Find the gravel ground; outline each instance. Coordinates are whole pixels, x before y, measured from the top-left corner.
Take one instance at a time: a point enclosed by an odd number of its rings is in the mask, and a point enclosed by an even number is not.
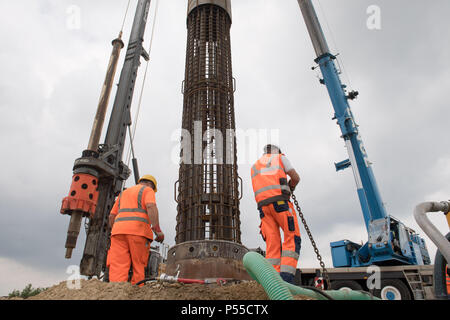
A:
[[[65,281],[48,289],[36,296],[28,298],[31,300],[268,300],[268,297],[261,285],[254,281],[245,281],[238,283],[230,283],[220,286],[216,284],[191,284],[151,282],[141,287],[134,286],[129,283],[107,283],[95,279],[91,280],[81,280],[81,289],[69,289]],[[300,300],[313,300],[306,297],[296,296],[295,299]],[[22,300],[19,298],[14,298],[14,300]]]

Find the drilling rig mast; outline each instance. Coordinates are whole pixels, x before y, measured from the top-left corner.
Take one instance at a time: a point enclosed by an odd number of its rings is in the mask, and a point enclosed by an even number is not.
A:
[[[73,169],[74,174],[68,197],[64,198],[60,213],[71,216],[66,245],[66,258],[70,258],[77,239],[83,217],[89,217],[89,223],[84,251],[79,270],[82,275],[100,277],[106,268],[106,259],[111,230],[108,220],[110,212],[116,197],[121,191],[124,183],[132,172],[122,161],[127,129],[131,124],[131,116],[130,112],[137,75],[141,57],[148,61],[150,57],[143,47],[144,36],[151,0],[139,0],[137,7],[129,42],[105,139],[103,144],[98,145],[106,112],[109,96],[120,49],[123,45],[119,37],[113,43],[114,47],[110,65],[96,116],[93,127],[88,149],[82,152],[82,157],[76,160]]]

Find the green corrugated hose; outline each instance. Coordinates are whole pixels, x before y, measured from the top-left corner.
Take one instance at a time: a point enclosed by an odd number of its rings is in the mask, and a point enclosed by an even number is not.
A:
[[[250,276],[260,284],[262,285],[270,300],[294,300],[293,295],[301,295],[313,298],[319,300],[327,300],[328,298],[318,292],[308,289],[296,286],[283,281],[279,274],[267,260],[261,255],[255,252],[248,252],[243,259],[243,264]],[[358,291],[329,290],[324,292],[333,299],[338,300],[380,300],[377,298],[373,297],[367,293]]]
[[[243,264],[250,276],[262,285],[270,300],[294,300],[293,296],[287,286],[285,281],[283,281],[278,272],[268,263],[266,259],[259,254],[255,252],[248,252],[243,259]]]

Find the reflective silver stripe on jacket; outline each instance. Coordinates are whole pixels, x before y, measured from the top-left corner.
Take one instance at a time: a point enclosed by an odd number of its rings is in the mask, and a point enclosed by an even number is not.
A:
[[[138,207],[139,209],[143,209],[142,206],[142,199],[144,190],[148,187],[147,186],[143,186],[140,190],[138,194]]]
[[[290,190],[289,186],[285,185],[271,185],[264,187],[260,189],[255,192],[255,196],[259,195],[261,193],[269,190],[278,189],[284,190],[290,192]]]
[[[120,194],[119,199],[118,205],[119,207],[118,213],[127,212],[132,212],[147,213],[147,210],[143,208],[142,207],[142,199],[144,190],[148,187],[147,186],[143,186],[140,190],[138,194],[138,200],[137,198],[138,204],[138,208],[121,208],[120,206],[120,202],[122,195],[122,193]]]
[[[147,219],[140,217],[120,217],[115,219],[115,222],[132,221],[136,221],[143,222],[149,224],[149,221]]]
[[[117,212],[119,213],[126,212],[134,212],[145,213],[146,215],[147,211],[146,210],[137,208],[132,209],[124,208],[125,209],[121,209]]]
[[[285,265],[281,265],[280,270],[280,272],[284,272],[289,273],[293,275],[295,275],[296,271],[296,268],[291,266]]]
[[[298,255],[295,251],[291,251],[285,250],[287,251],[282,251],[282,255],[280,256],[285,257],[289,257],[293,258],[297,260],[299,259],[299,253]]]
[[[251,178],[253,178],[260,174],[267,174],[265,173],[277,170],[282,170],[284,169],[280,166],[276,166],[268,168],[263,168],[260,170],[256,169],[256,168],[254,165],[252,168],[254,172]]]
[[[271,155],[269,159],[269,160],[265,166],[267,167],[260,170],[259,171],[256,167],[256,165],[253,165],[252,168],[254,171],[254,175],[253,173],[252,178],[261,173],[267,172],[280,169],[280,170],[284,170],[282,167],[277,165],[278,166],[271,167],[272,161],[276,156],[277,155]]]

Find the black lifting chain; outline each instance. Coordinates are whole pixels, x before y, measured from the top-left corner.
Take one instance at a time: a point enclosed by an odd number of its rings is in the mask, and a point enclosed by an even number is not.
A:
[[[331,288],[330,283],[330,281],[327,270],[318,249],[305,219],[301,209],[295,195],[294,194],[292,189],[291,196],[298,212],[300,218],[302,222],[310,240],[317,257],[317,258],[322,269],[322,276],[324,277],[327,284],[327,288],[329,289]]]

